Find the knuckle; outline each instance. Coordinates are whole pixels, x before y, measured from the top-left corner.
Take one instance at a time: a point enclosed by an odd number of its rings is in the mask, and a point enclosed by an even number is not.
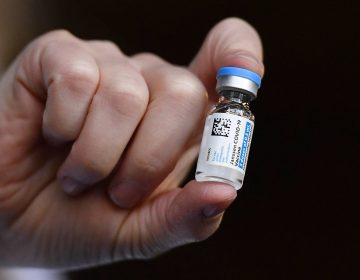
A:
[[[117,44],[109,40],[94,40],[90,42],[90,43],[97,48],[104,50],[110,51],[113,52],[121,52],[120,48],[117,45]]]
[[[133,159],[133,162],[134,170],[138,170],[139,173],[148,178],[152,178],[157,176],[159,174],[163,173],[166,167],[163,162],[159,159],[155,157],[145,157],[141,156]]]
[[[76,62],[76,61],[72,63],[67,65],[64,69],[59,78],[62,80],[69,81],[73,81],[93,83],[95,79],[96,80],[98,72],[92,67],[80,61]]]
[[[148,99],[148,93],[146,85],[144,81],[139,80],[132,78],[127,77],[125,81],[118,80],[118,81],[106,86],[105,94],[100,95],[96,95],[95,98],[98,98],[100,102],[105,99],[111,106],[115,111],[117,111],[123,115],[130,117],[136,116],[143,113],[147,107]]]
[[[78,39],[68,31],[66,30],[55,30],[44,34],[37,38],[29,44],[28,49],[30,49],[34,57],[37,57],[37,54],[40,54],[52,47],[60,46],[60,44],[71,41],[74,42]]]
[[[65,29],[59,29],[57,30],[51,31],[45,34],[44,37],[53,38],[57,39],[60,38],[75,38],[75,36],[69,31]]]
[[[90,55],[86,53],[84,47],[78,42],[58,39],[58,40],[49,41],[42,43],[41,50],[40,59],[42,67],[48,71],[43,74],[48,87],[52,86],[55,87],[59,86],[74,89],[80,92],[84,90],[88,92],[88,85],[91,89],[95,89],[99,79],[99,70],[94,60]],[[63,34],[67,34],[62,31],[54,31]],[[71,35],[62,35],[65,36],[73,36]]]
[[[84,61],[76,60],[62,66],[58,72],[52,74],[52,75],[49,79],[49,87],[51,84],[56,85],[62,85],[71,88],[83,88],[89,86],[92,88],[96,87],[98,80],[99,73],[97,68]]]
[[[108,40],[97,40],[99,41],[94,41],[96,42],[100,45],[104,47],[105,48],[111,49],[114,50],[118,50],[118,46],[112,41]]]
[[[58,29],[60,30],[56,30],[48,32],[41,36],[36,40],[35,41],[35,45],[42,46],[46,47],[45,46],[50,43],[56,41],[56,42],[60,41],[77,39],[72,33],[67,30],[63,29]]]
[[[163,75],[163,87],[167,89],[167,91],[172,99],[178,104],[182,104],[188,106],[194,106],[198,107],[201,106],[205,106],[207,102],[207,98],[206,91],[204,87],[200,81],[195,75],[188,71],[180,67],[173,70],[176,70],[171,72],[171,74],[167,74]]]
[[[142,53],[137,54],[133,56],[132,55],[132,59],[137,62],[144,66],[148,65],[152,65],[161,64],[165,62],[157,55],[149,52],[144,52]]]
[[[148,52],[141,52],[143,53],[139,53],[133,56],[133,58],[135,58],[147,60],[161,60],[161,59],[158,55]]]

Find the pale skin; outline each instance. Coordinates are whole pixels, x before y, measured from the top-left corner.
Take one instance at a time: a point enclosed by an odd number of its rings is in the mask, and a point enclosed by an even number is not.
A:
[[[243,67],[263,75],[262,49],[259,37],[252,27],[241,19],[231,18],[218,23],[209,33],[198,53],[188,67],[175,66],[152,54],[144,53],[129,57],[111,42],[97,41],[84,41],[65,31],[50,32],[35,40],[22,52],[5,73],[0,82],[0,266],[32,266],[68,269],[95,265],[128,259],[149,258],[181,245],[205,239],[214,233],[219,225],[225,210],[237,196],[233,187],[220,183],[191,181],[183,187],[182,182],[197,155],[205,115],[209,107],[217,98],[214,88],[217,68],[224,66]]]

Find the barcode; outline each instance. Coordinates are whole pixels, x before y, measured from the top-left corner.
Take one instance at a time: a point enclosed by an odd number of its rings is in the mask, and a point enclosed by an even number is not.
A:
[[[212,131],[211,135],[216,136],[230,137],[229,136],[231,124],[231,119],[221,118],[214,118],[214,122],[213,124]]]

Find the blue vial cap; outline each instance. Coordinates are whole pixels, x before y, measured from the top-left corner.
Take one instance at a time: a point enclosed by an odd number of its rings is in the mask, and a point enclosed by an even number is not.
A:
[[[219,77],[226,76],[236,76],[248,79],[255,83],[259,88],[261,84],[261,77],[256,73],[246,69],[235,67],[223,67],[219,69],[217,75],[217,80]]]

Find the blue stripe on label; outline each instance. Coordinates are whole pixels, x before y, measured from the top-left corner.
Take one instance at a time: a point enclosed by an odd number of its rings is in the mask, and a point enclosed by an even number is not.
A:
[[[239,159],[239,163],[238,165],[241,169],[245,170],[246,158],[248,146],[250,134],[251,132],[251,124],[250,122],[246,122],[244,135],[243,139],[242,146]]]

